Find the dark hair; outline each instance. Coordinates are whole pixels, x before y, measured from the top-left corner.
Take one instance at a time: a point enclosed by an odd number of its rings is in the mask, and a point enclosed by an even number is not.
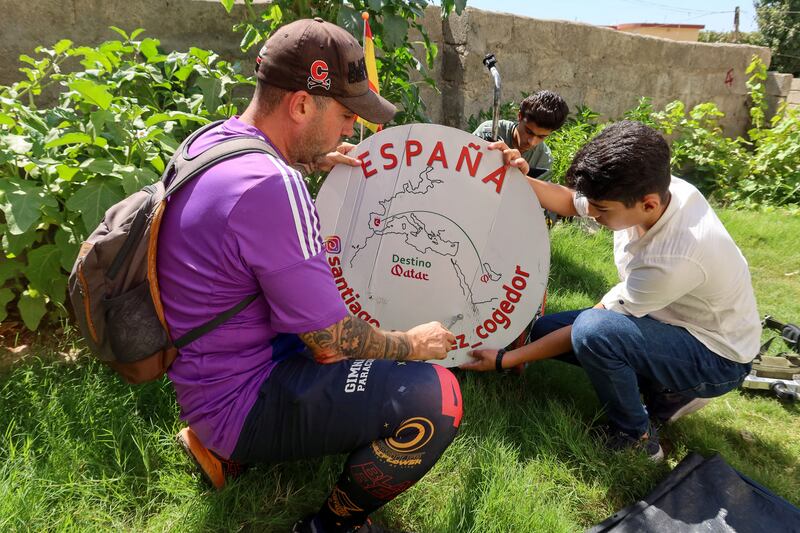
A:
[[[670,149],[666,141],[656,130],[639,122],[631,121],[620,121],[610,125],[577,152],[566,174],[566,184],[591,200],[603,200],[620,201],[627,207],[631,207],[648,194],[658,193],[663,201],[667,201],[669,184],[671,180],[670,163]]]
[[[565,121],[569,112],[568,105],[560,95],[548,90],[542,90],[526,97],[520,104],[520,113],[523,119],[527,121],[534,122],[539,127],[550,130],[555,130],[561,127]]]

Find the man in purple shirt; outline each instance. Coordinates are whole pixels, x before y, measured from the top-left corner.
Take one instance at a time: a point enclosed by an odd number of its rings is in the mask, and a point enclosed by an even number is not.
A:
[[[170,197],[160,231],[158,254],[158,279],[166,318],[172,337],[177,338],[256,293],[258,298],[228,321],[182,348],[168,373],[175,387],[182,418],[190,424],[177,437],[212,483],[220,489],[242,463],[271,462],[350,452],[341,476],[319,511],[295,523],[293,531],[378,531],[367,516],[416,482],[430,469],[455,436],[462,412],[459,384],[447,369],[413,360],[443,359],[455,338],[437,321],[402,332],[384,332],[348,314],[328,268],[315,208],[297,166],[325,170],[336,163],[361,164],[346,153],[352,146],[338,143],[351,134],[356,114],[374,123],[387,123],[396,111],[393,105],[369,90],[362,48],[352,36],[337,26],[317,19],[296,21],[275,31],[258,55],[256,92],[246,111],[201,135],[188,149],[191,157],[228,138],[245,135],[263,138],[276,154],[242,154],[214,165]]]

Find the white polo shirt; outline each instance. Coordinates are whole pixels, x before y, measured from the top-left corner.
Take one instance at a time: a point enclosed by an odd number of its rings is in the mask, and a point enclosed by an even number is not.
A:
[[[638,317],[648,316],[665,323],[683,327],[713,352],[727,359],[743,363],[749,362],[757,355],[760,345],[761,327],[747,262],[739,249],[701,193],[686,181],[673,177],[670,185],[671,199],[667,208],[655,225],[640,237],[636,227],[614,232],[614,257],[621,282],[606,293],[601,302],[607,309]],[[588,216],[588,199],[576,195],[574,205],[580,216]]]

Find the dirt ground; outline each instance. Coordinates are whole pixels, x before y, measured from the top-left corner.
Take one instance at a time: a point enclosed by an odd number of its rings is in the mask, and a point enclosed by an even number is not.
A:
[[[57,348],[59,340],[64,333],[62,328],[43,329],[36,332],[30,332],[20,321],[9,319],[0,323],[0,372],[4,372],[16,363],[23,360],[34,352],[32,347],[36,346],[36,353],[54,353],[66,360],[73,359],[77,354],[75,349],[67,349],[67,351],[61,351]]]

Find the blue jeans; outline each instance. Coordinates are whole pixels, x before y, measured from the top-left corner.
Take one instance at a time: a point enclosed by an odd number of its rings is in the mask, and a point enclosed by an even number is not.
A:
[[[607,310],[593,308],[546,315],[535,322],[529,337],[534,340],[572,323],[573,328],[571,336],[573,351],[560,355],[559,360],[580,365],[586,372],[611,423],[619,429],[635,437],[639,437],[649,430],[648,414],[640,399],[640,383],[665,387],[691,398],[708,398],[721,395],[738,386],[749,372],[751,365],[734,362],[715,354],[683,328],[663,323],[648,317],[638,318]]]

